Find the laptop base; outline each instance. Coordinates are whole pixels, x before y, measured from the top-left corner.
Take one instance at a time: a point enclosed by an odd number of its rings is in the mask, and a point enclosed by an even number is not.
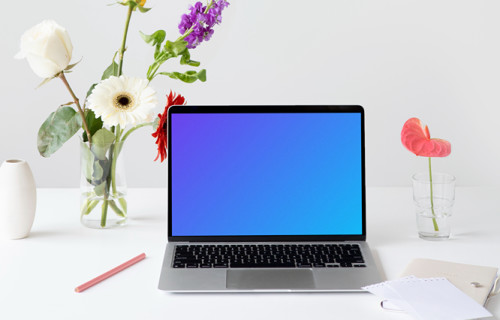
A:
[[[158,289],[170,292],[312,292],[362,292],[361,287],[383,281],[376,266],[369,248],[366,242],[351,242],[360,246],[366,267],[360,268],[351,267],[347,268],[234,268],[199,268],[195,269],[187,268],[179,269],[173,268],[174,246],[187,243],[176,243],[170,242],[167,244]],[[202,244],[209,245],[211,243],[188,243],[190,245]],[[216,243],[221,244],[233,245],[241,243]],[[328,242],[331,243],[344,244],[347,242]],[[311,244],[309,242],[297,244]],[[286,244],[284,243],[270,243],[274,244]]]

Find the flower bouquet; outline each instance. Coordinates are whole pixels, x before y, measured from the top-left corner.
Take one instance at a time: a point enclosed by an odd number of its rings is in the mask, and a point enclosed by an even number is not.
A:
[[[15,58],[26,58],[34,73],[44,79],[41,85],[55,78],[60,78],[72,98],[71,102],[60,106],[48,116],[38,132],[38,151],[44,157],[49,157],[76,133],[81,131],[81,174],[82,178],[81,211],[81,220],[84,225],[97,228],[106,228],[125,224],[127,217],[126,186],[120,162],[123,146],[130,134],[141,127],[152,126],[155,131],[152,135],[156,140],[158,155],[155,160],[159,158],[163,161],[166,157],[166,117],[168,108],[172,105],[185,103],[184,97],[171,92],[167,97],[167,103],[162,113],[155,117],[154,109],[158,102],[155,91],[149,84],[158,74],[188,83],[199,81],[206,82],[206,69],[182,71],[161,71],[161,66],[168,60],[177,58],[180,64],[190,67],[200,67],[200,62],[191,60],[190,51],[204,41],[209,40],[213,34],[215,25],[221,23],[221,12],[230,4],[225,0],[211,0],[204,6],[200,1],[191,7],[189,13],[182,15],[179,27],[180,36],[174,41],[166,40],[166,32],[160,29],[149,35],[140,33],[145,42],[154,48],[152,61],[147,70],[145,79],[123,75],[124,58],[126,51],[126,42],[131,18],[134,12],[146,13],[151,9],[144,7],[146,0],[129,0],[116,2],[127,9],[125,26],[120,47],[112,56],[111,63],[104,71],[99,82],[91,85],[83,101],[78,98],[69,83],[66,74],[74,70],[78,63],[70,64],[73,46],[66,29],[51,20],[45,20],[22,34],[20,51]]]

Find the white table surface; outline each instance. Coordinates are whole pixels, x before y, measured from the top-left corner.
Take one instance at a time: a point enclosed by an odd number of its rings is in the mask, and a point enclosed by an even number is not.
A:
[[[171,294],[158,291],[157,286],[166,238],[166,205],[164,189],[129,189],[129,224],[124,228],[108,230],[94,230],[81,226],[79,220],[79,189],[39,189],[36,218],[30,236],[21,240],[0,240],[0,319],[256,319],[411,319],[407,314],[381,310],[378,298],[368,293],[263,294]],[[452,224],[453,237],[449,241],[435,242],[421,240],[417,236],[410,188],[367,188],[367,219],[368,241],[385,279],[395,279],[412,259],[420,257],[500,267],[500,189],[472,188],[457,188],[455,209]],[[147,256],[145,260],[82,293],[74,293],[75,287],[137,255],[144,251]],[[487,307],[496,317],[500,317],[500,296],[491,299]]]

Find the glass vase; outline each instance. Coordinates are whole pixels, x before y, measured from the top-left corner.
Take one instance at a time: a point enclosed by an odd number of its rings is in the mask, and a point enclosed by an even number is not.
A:
[[[415,205],[416,213],[417,228],[419,237],[425,240],[444,240],[449,239],[451,232],[450,223],[455,197],[455,176],[443,173],[432,173],[432,183],[428,173],[419,173],[412,176],[413,188],[413,196]]]
[[[81,175],[80,189],[81,193],[80,201],[81,205],[81,222],[85,227],[100,229],[117,227],[125,225],[127,221],[127,211],[125,170],[123,158],[121,154],[123,146],[123,142],[105,142],[93,143],[89,148],[89,143],[80,141]]]

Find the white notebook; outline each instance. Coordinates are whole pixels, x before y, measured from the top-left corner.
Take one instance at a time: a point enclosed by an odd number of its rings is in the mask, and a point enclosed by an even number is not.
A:
[[[494,285],[497,276],[498,268],[493,267],[481,266],[443,261],[428,259],[413,259],[400,276],[404,277],[412,275],[421,278],[443,277],[449,280],[452,284],[472,298],[480,304],[484,305]]]

